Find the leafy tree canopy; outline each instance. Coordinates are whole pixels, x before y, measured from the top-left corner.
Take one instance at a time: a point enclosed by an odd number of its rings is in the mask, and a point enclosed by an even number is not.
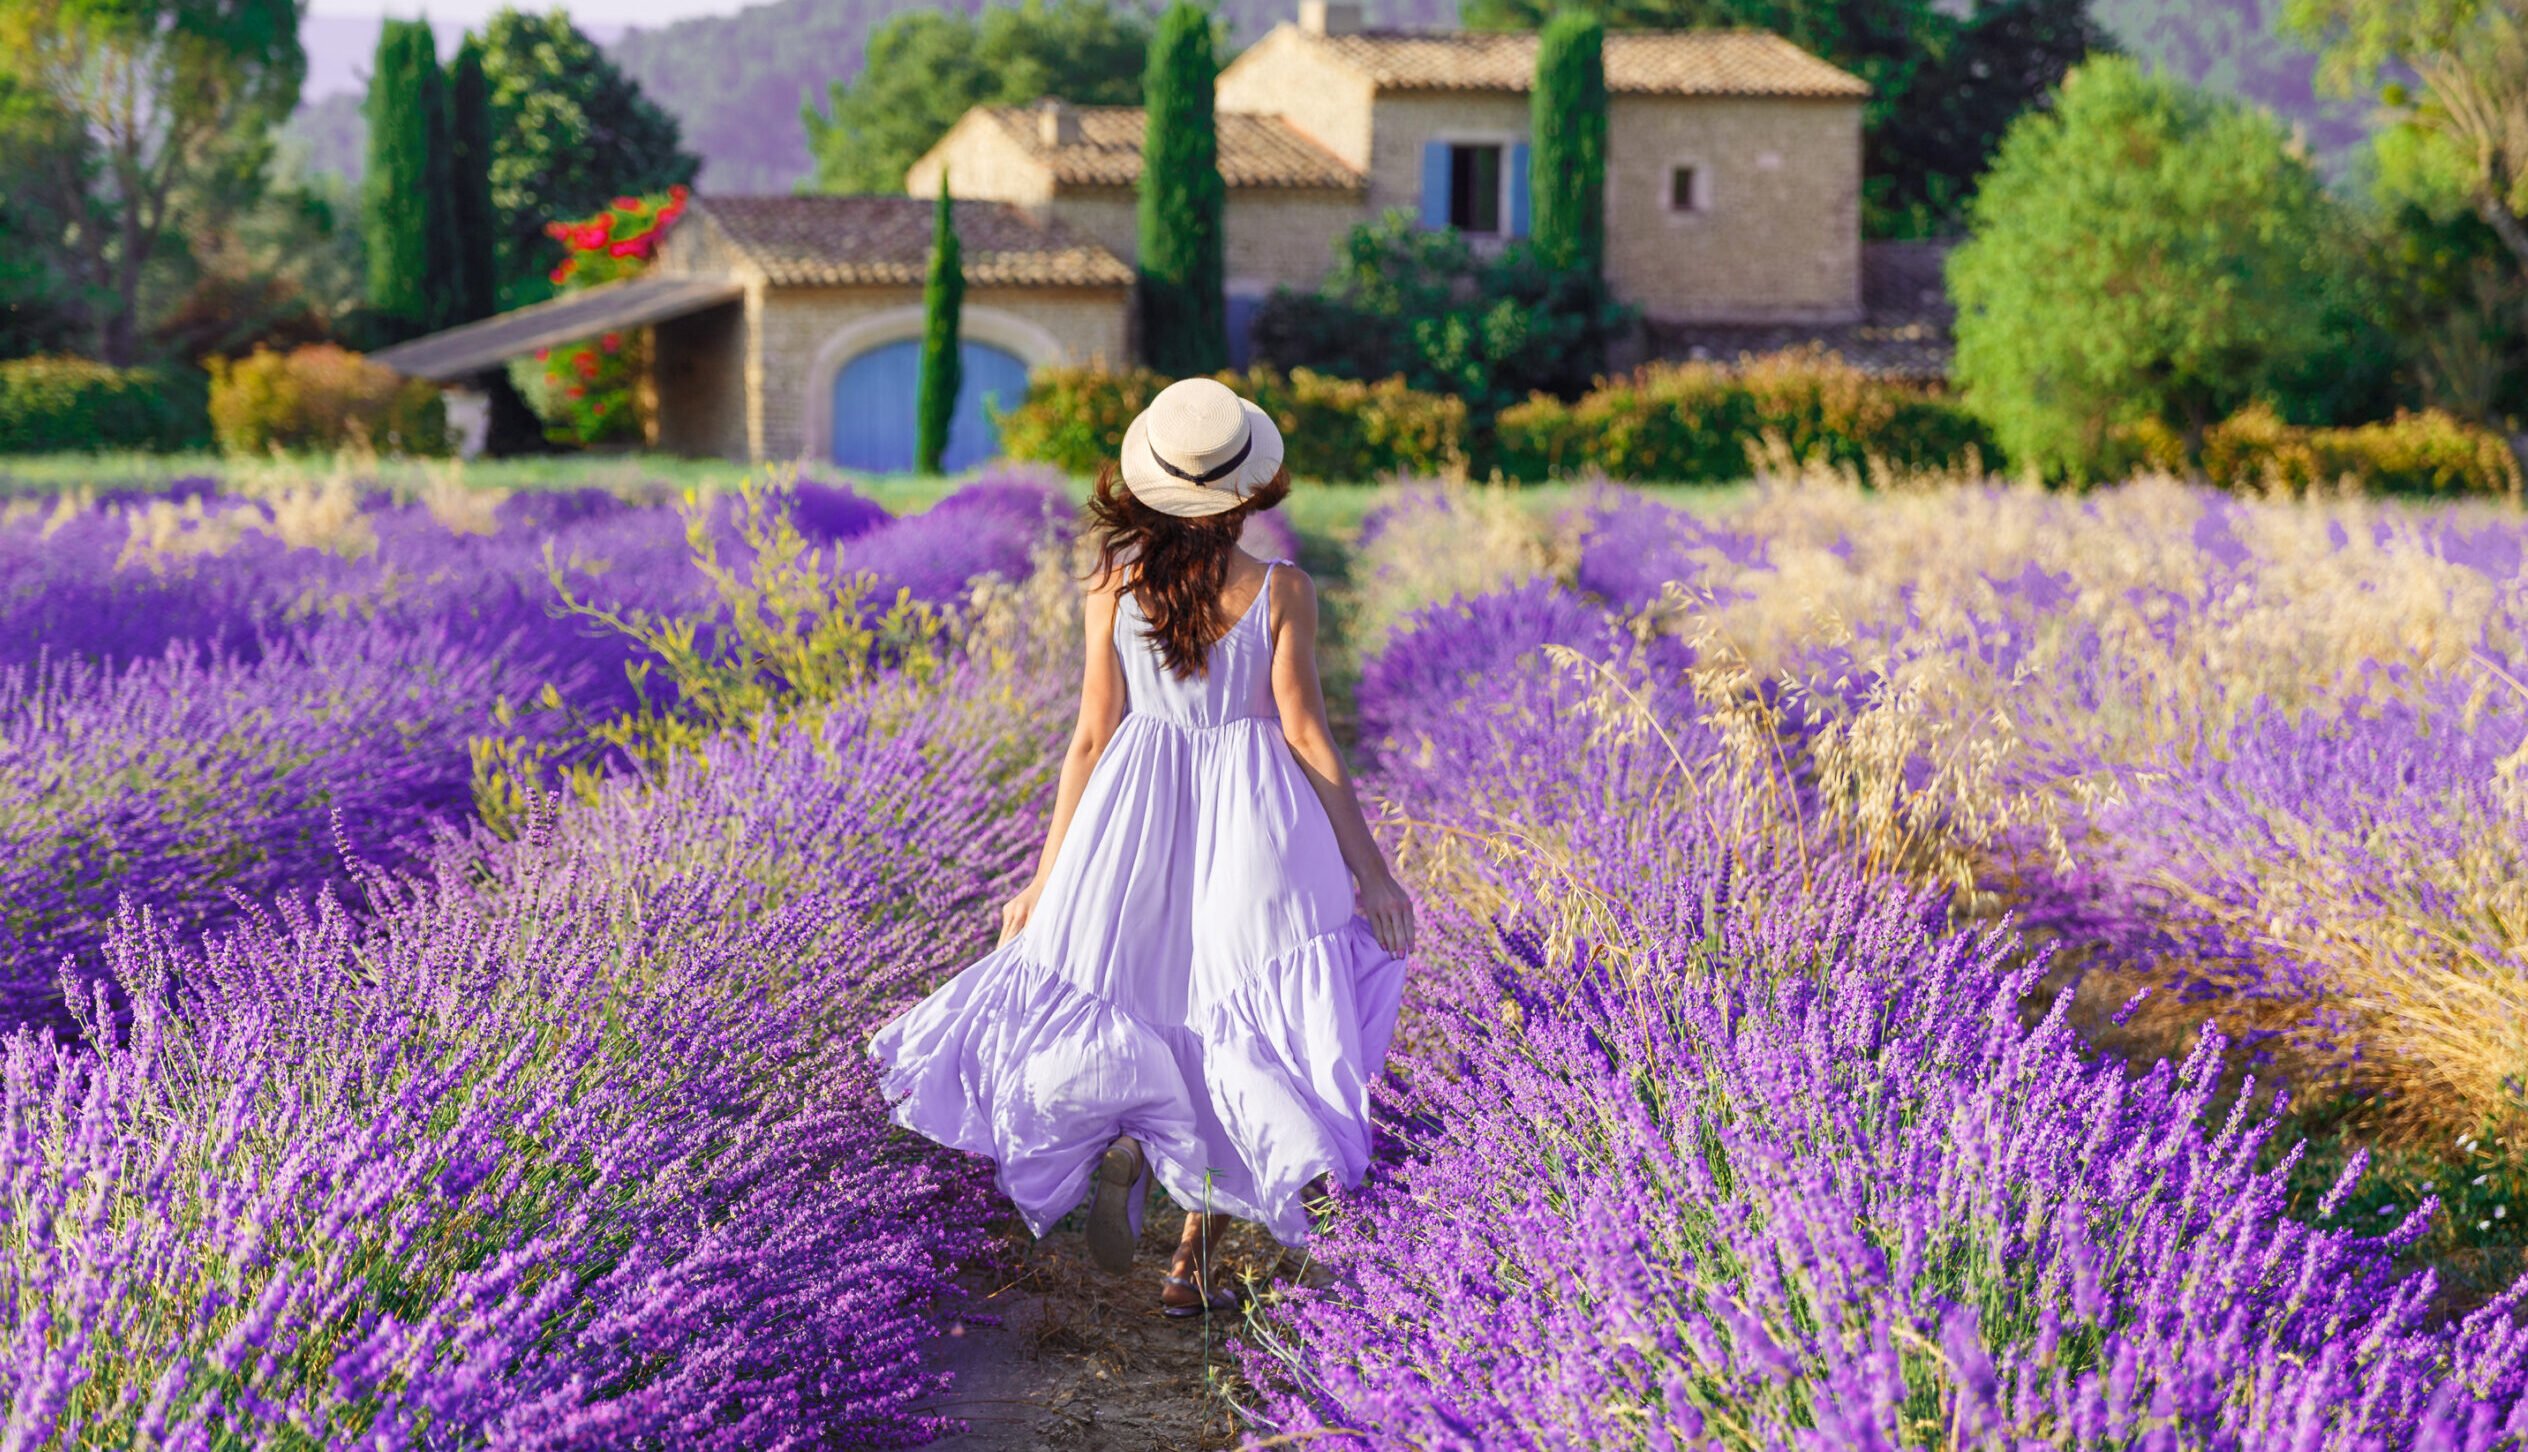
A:
[[[987,9],[980,17],[928,11],[900,13],[873,32],[862,70],[854,80],[830,86],[827,113],[810,104],[801,111],[815,161],[817,189],[835,193],[901,192],[907,169],[973,105],[1023,103],[1050,96],[1081,104],[1140,104],[1144,61],[1153,26],[1146,12],[1096,0],[1029,0],[1023,6]]]
[[[2286,20],[2298,34],[2325,47],[2324,77],[2340,90],[2374,87],[2404,125],[2437,139],[2447,157],[2464,161],[2464,190],[2478,217],[2493,230],[2523,271],[2528,271],[2528,0],[2290,0]]]
[[[507,308],[542,299],[553,291],[547,274],[562,255],[544,229],[550,221],[602,211],[618,196],[657,193],[692,182],[699,160],[682,148],[676,123],[559,11],[534,15],[505,8],[492,18],[482,35],[482,64],[492,128],[491,197],[499,216],[500,306]]]
[[[1882,238],[1953,233],[1976,181],[2011,120],[2046,96],[2069,68],[2091,52],[2110,48],[2107,36],[2088,16],[2086,0],[1974,0],[1964,7],[1935,0],[1578,0],[1463,0],[1464,24],[1477,29],[1537,29],[1555,10],[1574,8],[1596,13],[1613,29],[1678,29],[1739,25],[1773,31],[1861,77],[1873,90],[1865,109],[1865,232]]]
[[[294,108],[306,69],[294,0],[9,0],[0,6],[0,155],[43,163],[16,173],[11,207],[49,261],[43,270],[60,279],[58,299],[99,357],[119,365],[138,361],[146,331],[144,288],[170,254],[183,254],[187,227],[208,228],[258,195],[270,156],[269,131]]]
[[[2085,64],[2065,82],[2055,111],[2032,113],[2012,127],[1973,205],[1973,235],[1950,259],[1949,282],[1958,306],[1956,374],[1970,405],[1986,418],[2010,455],[2060,475],[2085,478],[2124,467],[2118,452],[2136,427],[2165,426],[2194,447],[2206,427],[2249,401],[2266,400],[2297,420],[2326,405],[2321,389],[2349,354],[2343,222],[2317,176],[2272,117],[2111,58]]]

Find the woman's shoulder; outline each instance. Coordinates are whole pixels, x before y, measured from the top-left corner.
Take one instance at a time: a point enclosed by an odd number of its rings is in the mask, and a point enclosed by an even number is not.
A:
[[[1297,563],[1284,559],[1274,559],[1267,562],[1270,568],[1265,584],[1272,596],[1277,615],[1290,608],[1303,605],[1313,607],[1317,595],[1312,577]]]

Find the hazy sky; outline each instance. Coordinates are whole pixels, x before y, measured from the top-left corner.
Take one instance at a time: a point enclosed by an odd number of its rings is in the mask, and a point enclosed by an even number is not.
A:
[[[561,6],[585,26],[654,26],[695,15],[728,13],[743,8],[747,0],[569,0]],[[505,0],[431,0],[425,4],[410,0],[395,0],[391,3],[360,4],[353,0],[320,0],[308,8],[313,16],[359,18],[373,21],[381,15],[412,17],[425,14],[435,22],[445,21],[461,26],[476,25],[502,6]]]

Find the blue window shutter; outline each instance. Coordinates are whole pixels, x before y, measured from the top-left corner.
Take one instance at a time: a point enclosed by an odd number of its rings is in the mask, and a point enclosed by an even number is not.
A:
[[[1505,162],[1508,173],[1507,181],[1506,234],[1511,237],[1524,237],[1530,233],[1531,209],[1530,149],[1527,143],[1514,142],[1508,147]]]
[[[1449,225],[1449,198],[1451,174],[1451,148],[1447,142],[1427,141],[1423,147],[1421,195],[1419,201],[1419,221],[1423,228],[1433,230],[1443,229]]]

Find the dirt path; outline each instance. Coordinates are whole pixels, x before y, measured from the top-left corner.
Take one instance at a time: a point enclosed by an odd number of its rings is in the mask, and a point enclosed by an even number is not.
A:
[[[974,1282],[973,1312],[998,1318],[998,1325],[964,1324],[946,1344],[945,1363],[956,1372],[955,1388],[938,1409],[968,1421],[971,1430],[933,1445],[951,1452],[1031,1452],[1035,1449],[1086,1449],[1090,1452],[1200,1452],[1236,1447],[1240,1425],[1229,1396],[1237,1382],[1226,1322],[1165,1318],[1158,1306],[1159,1280],[1182,1230],[1184,1213],[1153,1187],[1136,1266],[1124,1276],[1104,1272],[1088,1260],[1076,1213],[1040,1243],[1013,1227],[1009,1255],[1019,1268],[1008,1277]],[[1349,541],[1304,532],[1300,560],[1318,583],[1325,606],[1320,654],[1331,724],[1357,769],[1350,688],[1358,673],[1347,635],[1351,618]],[[1261,1227],[1238,1222],[1224,1244],[1229,1266],[1265,1284],[1281,1250]]]
[[[1011,1243],[1018,1271],[999,1285],[977,1280],[973,1311],[999,1318],[999,1325],[963,1324],[947,1342],[946,1363],[956,1374],[956,1388],[938,1409],[968,1420],[971,1430],[933,1445],[954,1452],[1026,1452],[1030,1449],[1074,1448],[1100,1452],[1187,1452],[1236,1446],[1238,1421],[1223,1392],[1234,1383],[1234,1360],[1225,1345],[1228,1323],[1164,1317],[1158,1305],[1159,1278],[1182,1229],[1184,1215],[1154,1193],[1135,1269],[1120,1276],[1089,1262],[1075,1217],[1038,1243],[1018,1230]],[[1275,1262],[1279,1248],[1259,1227],[1239,1224],[1225,1243],[1230,1265],[1263,1276]]]

